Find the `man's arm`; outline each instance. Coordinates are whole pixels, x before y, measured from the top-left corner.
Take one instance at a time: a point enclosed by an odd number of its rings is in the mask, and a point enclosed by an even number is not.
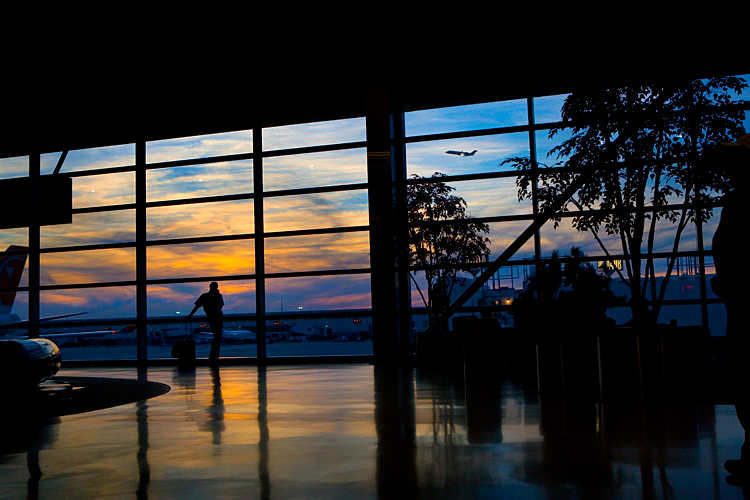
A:
[[[195,305],[195,306],[193,309],[185,319],[188,319],[194,315],[195,313],[200,307],[199,305]]]

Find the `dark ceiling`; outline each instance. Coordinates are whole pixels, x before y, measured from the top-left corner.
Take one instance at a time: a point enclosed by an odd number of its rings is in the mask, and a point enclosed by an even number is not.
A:
[[[642,7],[562,2],[527,2],[520,6],[483,2],[457,2],[449,3],[399,2],[276,3],[272,6],[214,9],[182,7],[154,10],[54,11],[18,13],[14,29],[4,32],[2,131],[0,157],[106,145],[364,114],[367,88],[387,87],[408,109],[574,91],[578,88],[660,79],[674,79],[750,73],[750,63],[740,42],[748,31],[738,13],[681,8],[679,12]]]

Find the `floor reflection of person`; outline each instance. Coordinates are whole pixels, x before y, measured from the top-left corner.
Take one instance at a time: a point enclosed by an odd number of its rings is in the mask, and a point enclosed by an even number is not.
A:
[[[737,417],[746,433],[750,426],[750,336],[746,330],[748,318],[743,312],[750,295],[744,283],[744,275],[737,270],[745,258],[745,245],[738,244],[747,228],[744,205],[747,200],[750,163],[750,133],[731,144],[724,144],[721,158],[726,161],[727,170],[733,177],[733,189],[722,198],[723,206],[720,222],[713,239],[712,246],[716,275],[711,282],[712,289],[724,302],[727,313],[726,337],[727,341],[727,355],[731,377],[729,382],[735,402]],[[750,445],[746,440],[741,449],[740,460],[726,460],[725,468],[731,475],[743,478],[750,478]]]
[[[201,306],[206,314],[208,324],[213,335],[213,339],[209,359],[210,362],[217,363],[219,358],[220,345],[223,328],[223,314],[222,309],[224,305],[223,298],[219,291],[217,282],[210,282],[209,291],[201,295],[195,302],[195,306],[186,319],[192,317]]]

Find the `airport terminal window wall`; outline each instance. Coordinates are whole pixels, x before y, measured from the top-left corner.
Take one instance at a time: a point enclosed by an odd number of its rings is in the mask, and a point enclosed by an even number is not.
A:
[[[148,358],[170,357],[170,344],[179,338],[208,329],[198,316],[189,324],[182,319],[211,281],[219,281],[226,304],[226,327],[257,332],[258,320],[265,326],[270,342],[265,355],[372,354],[372,342],[366,131],[364,118],[250,130],[67,152],[59,172],[73,179],[73,224],[40,227],[39,317],[87,313],[42,325],[42,332],[68,333],[68,359],[118,358],[135,360],[137,353],[129,326],[138,320],[139,282],[147,291]],[[395,137],[393,145],[405,151],[404,179],[396,178],[396,184],[416,185],[437,171],[466,203],[466,213],[488,226],[489,253],[464,275],[467,284],[531,223],[538,203],[533,200],[518,201],[516,181],[519,173],[503,161],[514,156],[529,156],[541,162],[549,161],[546,153],[570,135],[566,128],[550,140],[548,130],[560,126],[560,111],[566,95],[558,95],[404,112],[404,137]],[[570,214],[564,214],[558,228],[546,223],[480,291],[466,303],[460,314],[477,314],[487,307],[505,324],[514,324],[507,308],[535,267],[556,250],[565,256],[573,245],[582,248],[592,263],[604,258],[596,240],[570,226]],[[681,266],[673,279],[678,300],[663,308],[660,322],[676,318],[679,324],[707,324],[715,335],[723,332],[723,307],[704,285],[711,270],[710,252],[706,252],[721,212],[718,206],[712,219],[701,227],[689,226],[683,234],[679,252]],[[412,267],[414,278],[409,290],[413,331],[427,327],[427,317],[419,290],[427,291],[423,269]],[[0,174],[4,178],[29,176],[30,157],[2,159]],[[669,236],[675,231],[671,223],[661,223],[655,252],[662,267],[670,253]],[[30,286],[24,272],[13,311],[27,318]],[[29,245],[29,230],[24,228],[2,230],[3,244]],[[243,340],[222,350],[224,356],[256,356],[257,346]],[[53,174],[63,153],[41,155],[40,173]],[[121,331],[92,337],[92,342],[73,335],[80,330]],[[627,307],[609,311],[619,324],[630,318]],[[138,249],[145,248],[145,274],[139,278]],[[199,355],[207,355],[207,345],[199,346]],[[676,279],[683,272],[689,278],[683,282]],[[455,286],[452,299],[462,290]],[[747,90],[740,100],[747,102]]]
[[[364,117],[150,142],[142,145],[144,153],[139,163],[136,144],[42,155],[39,169],[42,176],[56,171],[73,179],[73,224],[40,226],[39,317],[77,315],[40,324],[40,334],[65,334],[56,338],[65,348],[64,359],[137,359],[135,328],[138,318],[138,247],[145,248],[148,359],[171,358],[171,345],[178,339],[194,335],[198,342],[198,356],[207,356],[210,341],[198,332],[209,332],[200,310],[190,322],[183,321],[197,297],[208,289],[209,281],[218,281],[225,301],[225,329],[249,334],[229,336],[231,344],[222,346],[222,356],[256,357],[258,321],[263,321],[268,338],[266,356],[372,354],[366,147]],[[3,160],[3,178],[28,176],[29,157]],[[13,310],[25,319],[28,315],[28,272],[24,272]],[[4,243],[29,246],[28,228],[2,230]],[[137,199],[139,171],[144,174],[145,199]],[[142,224],[139,241],[138,212],[145,213]],[[259,293],[263,294],[263,311],[258,311]]]
[[[562,128],[561,111],[567,95],[552,95],[518,100],[411,111],[404,113],[405,132],[404,145],[408,186],[426,182],[413,176],[429,177],[438,172],[446,175],[439,180],[455,189],[450,193],[466,200],[466,212],[477,222],[487,224],[490,251],[486,259],[492,262],[532,221],[539,202],[533,198],[519,201],[516,183],[519,173],[512,164],[503,162],[511,157],[524,157],[549,165],[567,158],[551,152],[553,148],[571,137],[570,129]],[[549,221],[459,310],[458,315],[487,313],[486,307],[507,327],[514,324],[510,306],[538,264],[547,262],[555,250],[562,256],[568,256],[572,247],[579,247],[593,266],[611,258],[622,263],[623,257],[619,236],[600,233],[600,241],[610,253],[608,258],[590,231],[579,231],[571,225],[573,213],[563,213],[558,226]],[[723,335],[725,330],[725,313],[722,305],[707,284],[713,272],[710,244],[721,213],[721,205],[715,207],[713,217],[703,224],[688,224],[681,236],[677,261],[658,320],[660,324],[675,321],[678,326],[703,325],[710,327],[712,335]],[[411,290],[412,324],[415,331],[423,331],[430,322],[425,305],[427,282],[423,267],[411,264]],[[657,287],[666,271],[668,259],[672,254],[676,225],[662,218],[657,224],[653,249]],[[450,301],[454,301],[488,263],[480,262],[470,270],[458,274],[466,281],[454,285]],[[633,316],[627,304],[609,310],[607,314],[618,324],[623,324]],[[744,109],[750,108],[750,93],[746,88],[740,95],[730,92],[732,104],[743,103]],[[612,290],[628,299],[630,292],[616,274],[612,274]],[[648,255],[647,239],[643,240],[641,251]],[[457,226],[456,222],[444,221],[442,227]],[[745,130],[750,130],[750,120],[745,117]],[[558,128],[557,134],[550,138],[549,131]],[[682,203],[676,196],[670,203]]]

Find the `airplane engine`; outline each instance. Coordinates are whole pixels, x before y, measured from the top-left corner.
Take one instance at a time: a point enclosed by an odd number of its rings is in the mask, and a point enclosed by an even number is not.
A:
[[[51,340],[38,338],[25,340],[0,340],[0,379],[6,387],[22,389],[35,386],[53,377],[58,371],[61,365],[61,356],[59,348]]]

